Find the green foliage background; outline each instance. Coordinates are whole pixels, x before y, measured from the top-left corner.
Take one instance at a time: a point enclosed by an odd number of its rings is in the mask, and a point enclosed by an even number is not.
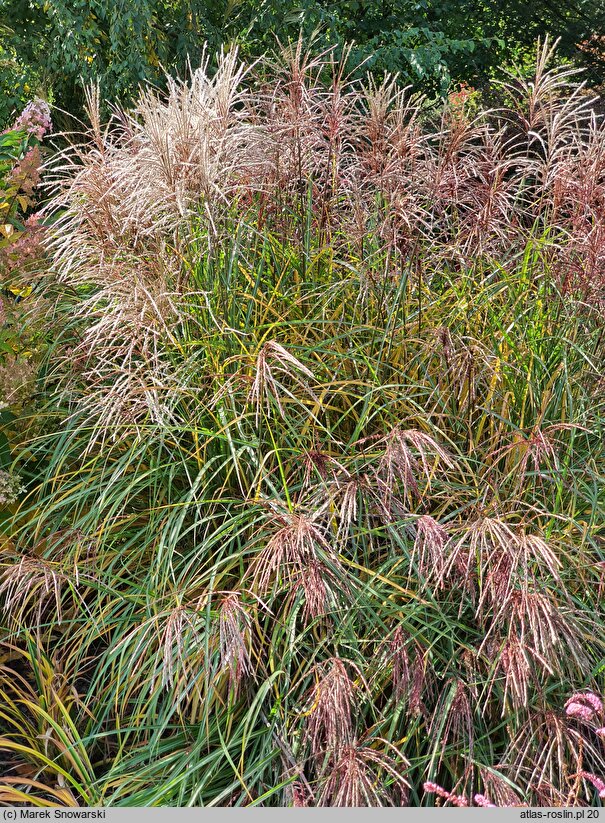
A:
[[[222,45],[238,44],[245,57],[253,58],[273,48],[277,40],[316,33],[316,47],[341,46],[346,42],[356,41],[351,57],[352,66],[362,61],[376,73],[399,72],[404,82],[410,82],[433,94],[443,92],[452,80],[485,84],[496,65],[522,61],[537,37],[547,34],[562,38],[559,54],[590,64],[593,80],[602,81],[603,63],[578,49],[578,44],[605,30],[605,7],[600,0],[577,0],[563,4],[545,0],[530,3],[518,0],[346,0],[334,4],[315,0],[161,0],[52,0],[0,0],[0,125],[7,123],[13,112],[35,93],[50,94],[59,107],[78,114],[82,100],[82,83],[100,78],[106,98],[129,103],[142,80],[163,83],[163,69],[184,73],[188,58],[196,66],[206,41],[212,54]]]

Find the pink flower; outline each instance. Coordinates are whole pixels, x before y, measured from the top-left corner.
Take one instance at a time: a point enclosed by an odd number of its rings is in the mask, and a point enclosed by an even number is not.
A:
[[[587,721],[591,720],[594,714],[603,714],[603,704],[601,698],[592,692],[585,693],[576,693],[571,696],[565,704],[565,711],[567,716],[580,718]]]
[[[32,146],[26,153],[20,162],[13,167],[9,180],[14,184],[18,186],[20,190],[27,195],[32,195],[34,190],[40,181],[40,167],[42,160],[39,146]]]
[[[580,771],[579,775],[590,782],[597,790],[599,794],[599,798],[605,799],[605,783],[603,779],[591,773],[584,771]]]
[[[441,797],[453,805],[459,807],[468,807],[468,802],[466,798],[455,794],[448,791],[439,785],[430,781],[424,782],[424,790],[428,793],[433,793],[440,797]]]
[[[592,718],[594,713],[590,707],[573,702],[566,707],[566,715],[570,717],[577,717],[589,722]]]
[[[477,806],[487,808],[494,808],[497,806],[490,802],[485,795],[481,794],[474,794],[474,801]]]
[[[50,115],[50,108],[46,102],[39,98],[29,102],[16,120],[13,128],[16,130],[22,129],[32,134],[40,141],[46,133],[50,131],[52,127],[52,123]]]

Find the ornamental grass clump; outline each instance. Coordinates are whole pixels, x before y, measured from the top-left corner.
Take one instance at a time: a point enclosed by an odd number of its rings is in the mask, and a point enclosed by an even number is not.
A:
[[[0,561],[0,603],[3,615],[0,724],[1,802],[71,805],[262,805],[337,806],[598,804],[598,781],[605,779],[602,707],[594,699],[602,690],[603,481],[603,281],[599,233],[605,178],[602,124],[570,69],[550,68],[551,46],[539,48],[534,81],[507,80],[508,110],[467,112],[458,99],[445,106],[439,121],[392,79],[354,83],[331,54],[309,55],[300,43],[248,70],[229,52],[212,75],[205,64],[187,81],[172,81],[165,97],[146,89],[136,109],[103,126],[97,115],[98,90],[89,92],[91,128],[51,164],[51,271],[43,278],[51,342],[40,376],[40,425],[24,445],[17,469],[26,488],[7,523]]]

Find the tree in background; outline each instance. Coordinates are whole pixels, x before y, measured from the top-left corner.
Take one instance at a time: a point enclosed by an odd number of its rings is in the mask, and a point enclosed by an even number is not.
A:
[[[316,34],[316,48],[355,42],[351,57],[355,65],[361,60],[376,73],[397,72],[407,81],[434,95],[442,94],[451,82],[467,81],[479,85],[486,83],[496,67],[522,61],[537,37],[547,34],[561,38],[559,53],[590,67],[595,81],[602,82],[605,53],[598,36],[605,31],[605,8],[599,0],[574,0],[564,4],[551,0],[417,0],[342,0],[336,3],[313,0],[141,0],[52,0],[0,0],[0,124],[7,123],[15,109],[35,93],[49,94],[58,106],[77,114],[81,108],[83,83],[100,78],[106,98],[129,103],[143,79],[162,84],[165,70],[182,74],[189,59],[193,65],[199,64],[204,42],[213,54],[222,46],[238,45],[245,57],[254,58],[274,48],[276,39]]]

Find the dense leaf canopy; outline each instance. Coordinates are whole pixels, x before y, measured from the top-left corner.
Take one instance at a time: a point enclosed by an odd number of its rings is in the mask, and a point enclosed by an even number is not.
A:
[[[311,0],[139,0],[135,3],[99,0],[0,0],[0,124],[9,120],[12,111],[35,93],[49,93],[60,107],[77,112],[82,100],[82,82],[100,78],[107,98],[129,102],[143,79],[163,83],[163,69],[183,73],[189,60],[197,66],[206,42],[213,54],[220,46],[237,44],[244,55],[253,58],[273,48],[277,39],[293,38],[302,30],[306,37],[316,33],[318,48],[353,41],[352,65],[365,60],[365,67],[377,72],[399,72],[405,82],[411,82],[432,93],[442,92],[452,80],[485,84],[496,65],[523,62],[536,37],[547,34],[562,38],[560,53],[588,64],[600,80],[599,35],[605,24],[605,9],[601,0],[576,0],[563,4],[547,0],[530,3],[521,0],[346,0],[336,3]]]

